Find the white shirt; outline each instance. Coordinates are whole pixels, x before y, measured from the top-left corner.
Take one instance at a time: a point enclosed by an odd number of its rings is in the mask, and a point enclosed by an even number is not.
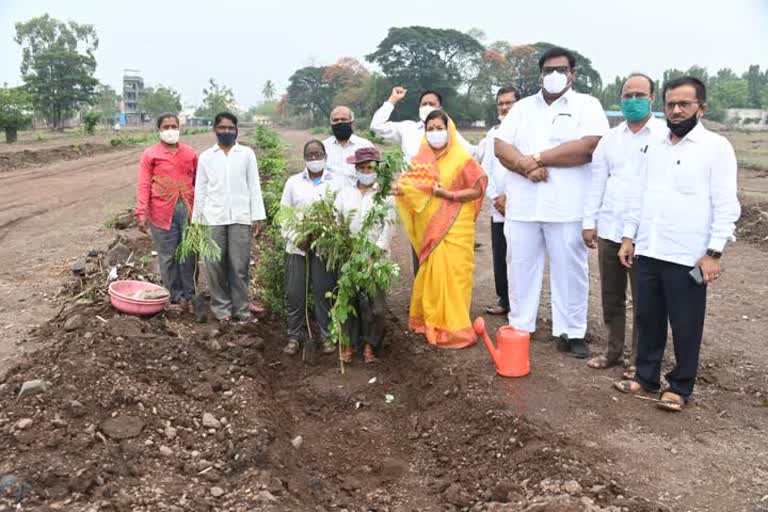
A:
[[[595,97],[569,90],[550,105],[545,102],[542,92],[519,100],[505,118],[496,134],[496,138],[513,145],[519,151],[526,155],[534,154],[586,136],[602,136],[608,131],[609,125],[602,107]],[[549,181],[535,183],[516,173],[511,173],[506,182],[506,219],[514,221],[567,222],[580,221],[583,216],[584,203],[590,180],[590,164],[573,167],[548,167]]]
[[[418,152],[424,135],[425,127],[424,122],[407,120],[398,122],[389,121],[391,115],[394,110],[394,105],[386,100],[381,107],[375,112],[371,120],[370,127],[372,131],[382,138],[395,141],[401,144],[401,148],[407,163],[411,162]],[[460,142],[474,158],[477,149],[466,140],[457,131],[457,135]]]
[[[379,187],[375,185],[363,193],[356,185],[346,185],[339,191],[335,201],[335,208],[347,217],[351,217],[350,228],[353,234],[359,232],[364,220],[374,203],[374,197]],[[394,222],[394,203],[391,196],[386,198],[384,203],[389,209],[387,217],[383,225],[372,227],[369,233],[369,239],[388,254],[390,249],[391,226]]]
[[[646,155],[648,146],[662,139],[667,132],[666,123],[652,116],[639,132],[633,133],[625,121],[611,130],[599,142],[593,155],[591,169],[591,183],[584,209],[583,229],[594,229],[597,224],[598,237],[621,244],[623,227],[623,214],[626,200],[632,186],[636,183]]]
[[[236,143],[227,154],[218,144],[202,152],[199,158],[195,187],[195,193],[192,217],[194,222],[210,225],[250,224],[254,222],[266,219],[266,215],[260,183],[256,157],[252,149]]]
[[[742,212],[737,196],[737,161],[733,147],[727,139],[708,130],[700,123],[676,144],[671,144],[669,133],[659,142],[649,148],[644,169],[629,201],[625,215],[624,236],[636,240],[636,254],[691,267],[710,249],[722,252],[727,241],[734,239],[735,223]]]
[[[323,141],[326,151],[327,156],[326,169],[329,169],[340,177],[344,177],[352,184],[356,184],[356,173],[354,164],[350,164],[346,160],[349,156],[353,156],[357,149],[374,146],[371,142],[354,134],[352,134],[348,142],[345,146],[341,145],[334,136],[329,137]]]
[[[309,172],[305,169],[301,172],[293,175],[288,178],[285,184],[280,204],[287,207],[296,208],[305,207],[317,201],[322,200],[327,193],[335,193],[344,185],[344,180],[340,178],[335,174],[331,172],[325,171],[320,179],[319,183],[315,184],[309,176]],[[295,234],[284,230],[283,235],[286,239],[286,251],[290,254],[302,255],[306,254],[295,246]]]
[[[499,127],[495,126],[490,129],[485,138],[477,145],[477,157],[488,178],[488,181],[485,194],[489,204],[493,223],[504,223],[504,216],[495,207],[493,203],[494,199],[500,195],[504,195],[505,191],[507,176],[511,174],[499,161],[494,152],[495,135]]]

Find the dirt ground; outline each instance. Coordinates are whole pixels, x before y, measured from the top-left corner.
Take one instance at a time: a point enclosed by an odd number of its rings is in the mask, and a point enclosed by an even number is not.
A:
[[[94,305],[66,313],[68,318],[81,313],[82,324],[65,333],[62,319],[29,335],[28,330],[60,311],[52,296],[68,274],[71,261],[93,248],[104,248],[115,234],[102,226],[109,215],[132,202],[139,149],[0,175],[0,265],[0,355],[8,358],[0,369],[0,486],[24,491],[26,510],[57,510],[589,510],[768,511],[768,419],[767,326],[768,264],[759,209],[768,189],[767,174],[746,168],[740,172],[740,188],[747,204],[739,241],[728,248],[723,276],[711,290],[699,381],[692,406],[677,416],[658,411],[650,401],[622,396],[609,388],[620,370],[595,371],[555,351],[548,334],[548,293],[542,297],[541,324],[531,348],[532,375],[521,379],[496,378],[489,356],[481,345],[460,352],[436,351],[405,331],[411,272],[409,252],[401,233],[394,239],[394,256],[402,265],[402,281],[389,293],[389,347],[377,367],[352,366],[342,377],[331,357],[310,368],[281,354],[283,324],[266,319],[256,326],[235,328],[199,327],[170,314],[144,322],[114,314],[108,306]],[[490,256],[489,214],[482,214],[478,226],[473,314],[479,314],[494,300]],[[593,253],[590,334],[598,351],[604,342]],[[16,386],[29,379],[47,379],[53,386],[41,395],[16,400]],[[304,132],[282,132],[295,151],[309,136]],[[212,142],[203,134],[190,140],[199,149]],[[23,351],[42,346],[43,350],[24,358]],[[486,318],[494,330],[502,320]]]

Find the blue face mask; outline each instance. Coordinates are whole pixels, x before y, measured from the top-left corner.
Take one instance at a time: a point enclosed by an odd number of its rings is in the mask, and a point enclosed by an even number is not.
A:
[[[237,132],[225,132],[223,133],[218,133],[216,134],[218,142],[223,146],[228,147],[233,146],[237,138]]]
[[[362,173],[358,171],[356,174],[357,181],[364,186],[370,186],[374,184],[377,178],[377,173]]]
[[[621,109],[625,119],[630,122],[638,122],[646,118],[651,111],[651,106],[649,98],[631,98],[626,100],[621,100]]]

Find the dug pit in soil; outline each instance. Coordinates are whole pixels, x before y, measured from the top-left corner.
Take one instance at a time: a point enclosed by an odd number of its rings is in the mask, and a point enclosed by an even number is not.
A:
[[[22,501],[25,510],[95,510],[160,510],[519,510],[662,511],[662,507],[627,496],[620,484],[594,469],[596,453],[584,453],[493,400],[481,382],[448,365],[443,353],[424,346],[422,339],[406,334],[392,334],[378,366],[352,365],[340,376],[335,357],[321,358],[313,368],[281,353],[283,322],[267,320],[255,325],[195,325],[191,316],[170,313],[143,320],[114,313],[108,304],[75,307],[35,334],[48,344],[14,369],[0,386],[0,477],[9,475],[26,486]],[[44,393],[16,400],[22,382],[40,378],[51,383]],[[84,323],[73,332],[63,332],[67,315],[80,314]],[[389,333],[405,333],[402,325],[390,320]],[[31,419],[23,429],[17,428],[20,419]],[[16,498],[6,496],[8,507]]]

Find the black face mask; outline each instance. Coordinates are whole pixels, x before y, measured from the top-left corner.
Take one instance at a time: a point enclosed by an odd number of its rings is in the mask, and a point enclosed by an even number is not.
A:
[[[218,133],[216,134],[218,142],[223,146],[228,147],[233,146],[237,138],[237,132],[225,132],[223,133]]]
[[[684,120],[677,123],[671,122],[668,118],[667,122],[667,126],[674,135],[679,138],[683,138],[697,125],[698,121],[697,113]]]
[[[332,132],[335,138],[342,141],[349,140],[353,132],[352,123],[350,122],[339,122],[341,123],[332,124],[331,126]]]

